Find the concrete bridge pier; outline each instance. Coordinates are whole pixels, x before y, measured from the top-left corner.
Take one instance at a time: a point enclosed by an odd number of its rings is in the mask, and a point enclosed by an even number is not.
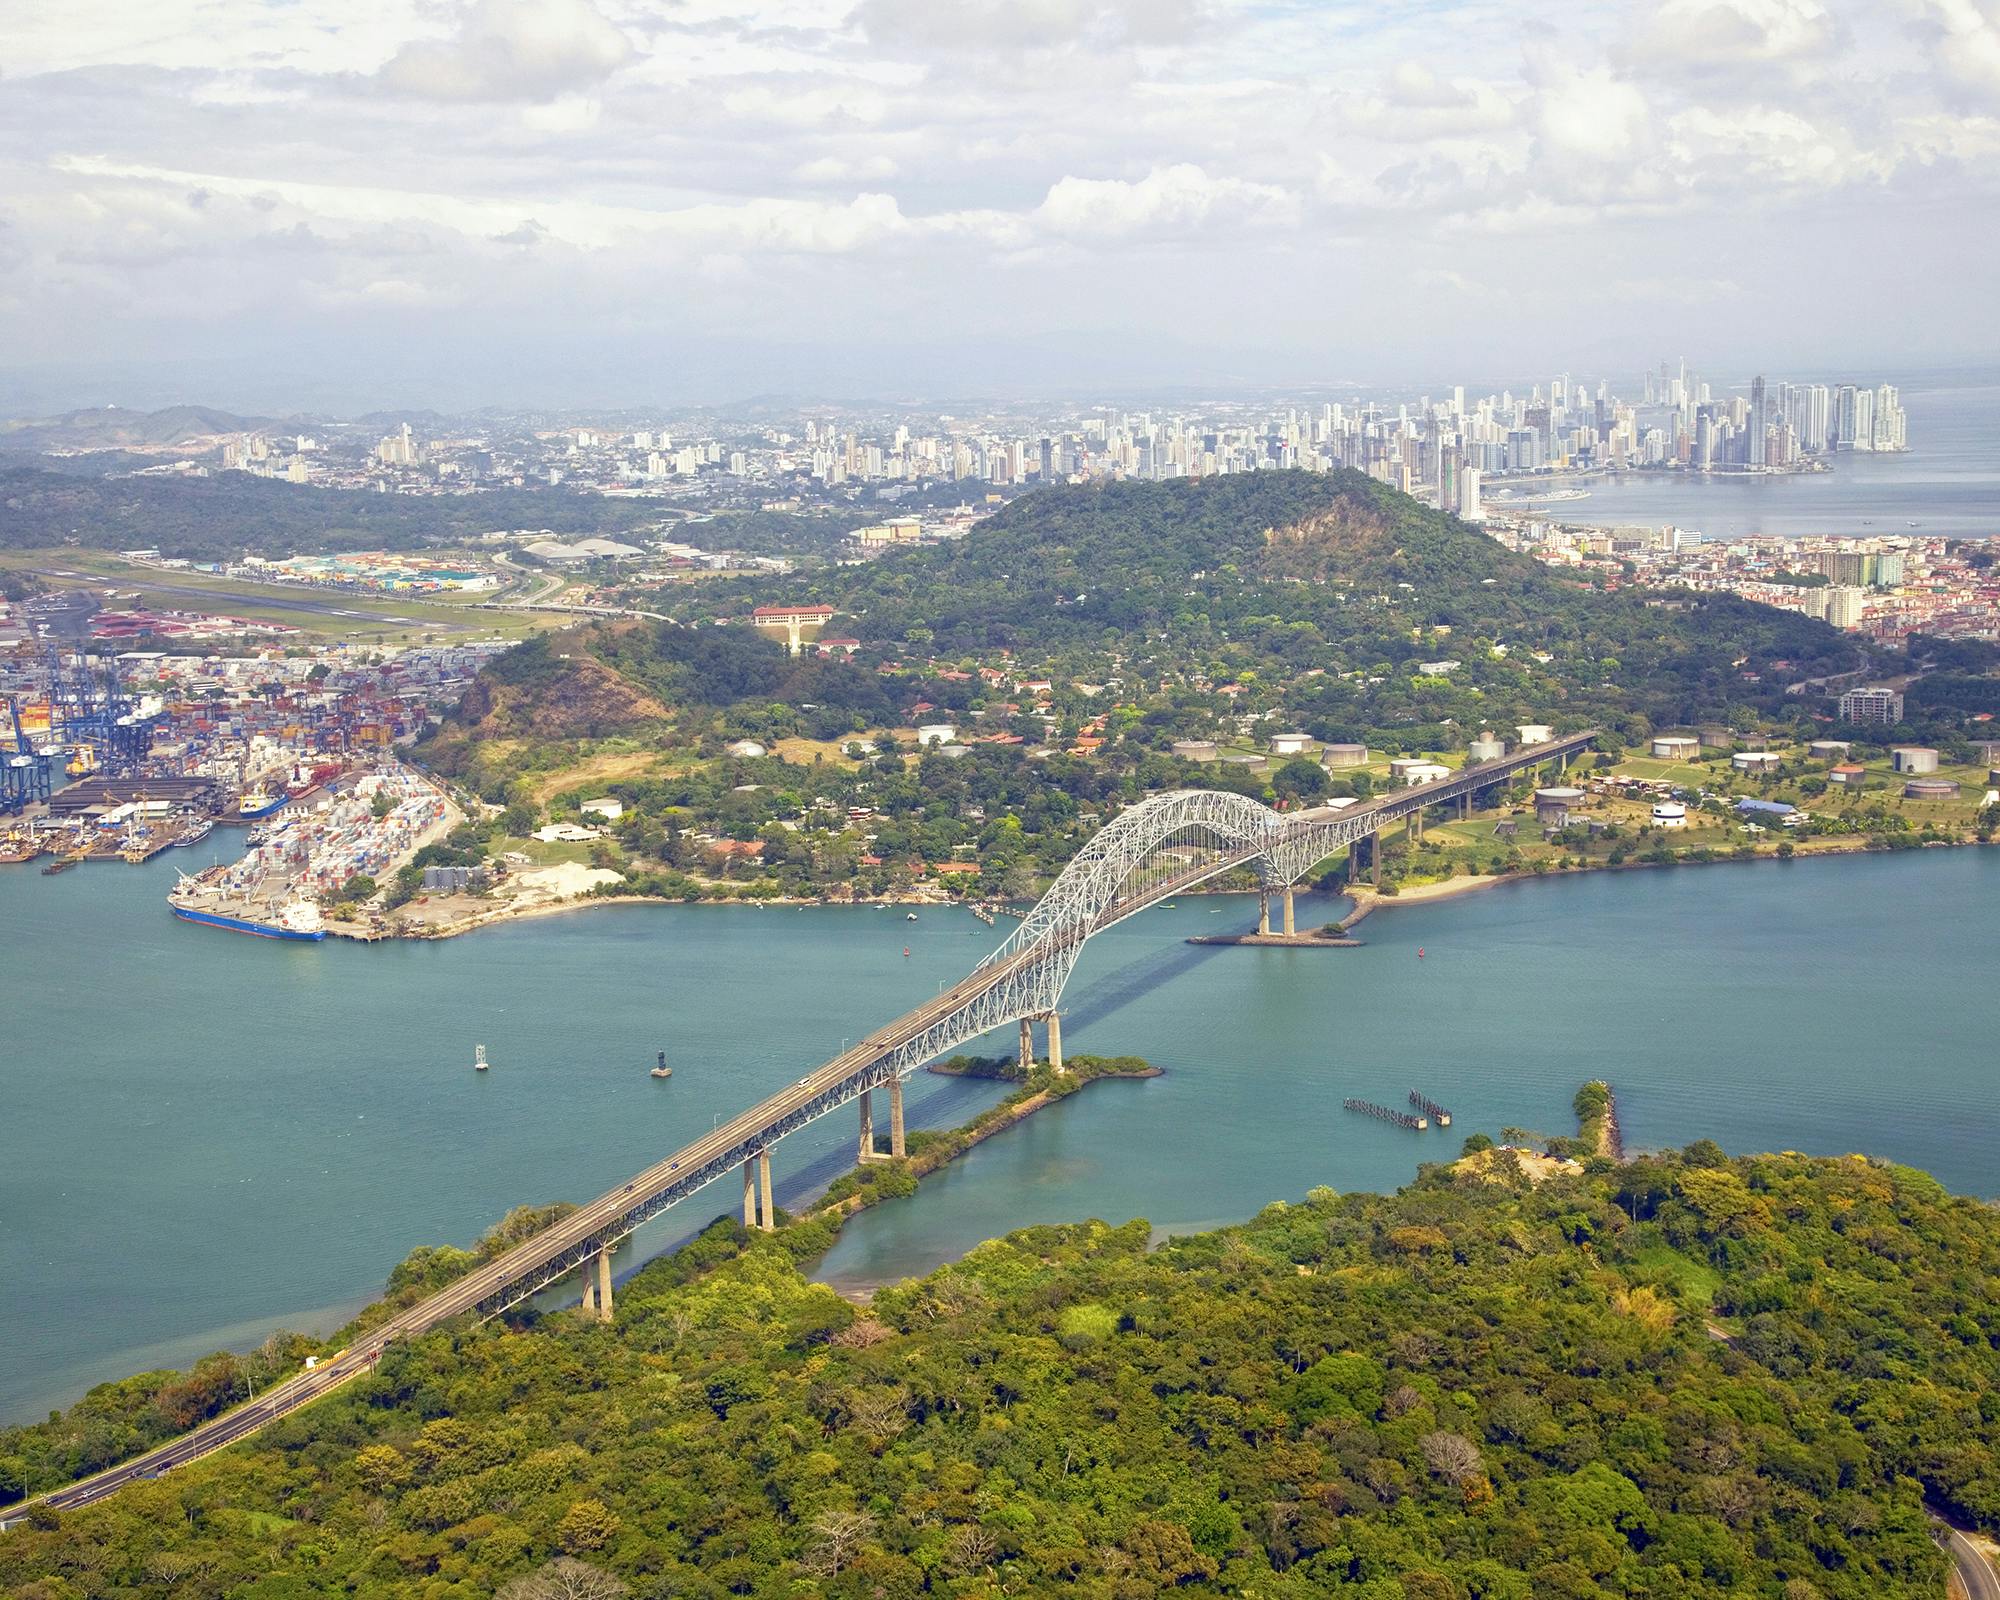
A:
[[[581,1288],[581,1309],[599,1321],[611,1322],[613,1314],[613,1297],[611,1273],[611,1248],[607,1246],[585,1258],[580,1268]]]
[[[775,1211],[773,1199],[772,1170],[769,1149],[759,1151],[758,1160],[762,1208],[760,1226],[762,1231],[770,1232],[775,1230]]]
[[[757,1208],[755,1184],[755,1157],[746,1160],[743,1169],[743,1224],[747,1229],[757,1226]]]
[[[1282,933],[1288,936],[1295,935],[1294,886],[1287,884],[1282,893]]]
[[[898,1076],[890,1079],[891,1153],[892,1158],[902,1158],[906,1154],[903,1085],[902,1079]]]
[[[882,1159],[876,1148],[872,1110],[872,1090],[863,1090],[858,1097],[859,1115],[859,1140],[858,1159],[863,1163]]]
[[[1060,1015],[1052,1009],[1047,1015],[1048,1053],[1049,1061],[1053,1072],[1058,1075],[1064,1074],[1062,1051]]]
[[[1032,1072],[1035,1062],[1032,1019],[1024,1017],[1020,1020],[1018,1039],[1018,1064],[1024,1075]]]
[[[1259,911],[1258,932],[1259,936],[1267,936],[1271,933],[1270,908],[1270,899],[1268,890],[1259,890]]]

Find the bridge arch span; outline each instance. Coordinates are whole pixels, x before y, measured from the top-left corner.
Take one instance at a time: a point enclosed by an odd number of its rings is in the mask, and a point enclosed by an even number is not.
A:
[[[1032,912],[981,966],[992,967],[1023,951],[1044,945],[1074,951],[1135,882],[1171,862],[1177,846],[1217,848],[1237,855],[1250,851],[1265,883],[1288,881],[1274,857],[1282,850],[1286,819],[1263,803],[1234,792],[1190,789],[1158,794],[1128,807],[1096,833],[1068,863]]]
[[[974,971],[967,981],[982,985],[960,1008],[883,1055],[867,1077],[871,1083],[909,1074],[928,1062],[994,1029],[1054,1012],[1087,938],[1108,922],[1235,867],[1253,866],[1267,887],[1293,883],[1326,852],[1305,841],[1296,823],[1255,799],[1230,791],[1182,790],[1155,795],[1123,809],[1078,851],[1024,921]]]

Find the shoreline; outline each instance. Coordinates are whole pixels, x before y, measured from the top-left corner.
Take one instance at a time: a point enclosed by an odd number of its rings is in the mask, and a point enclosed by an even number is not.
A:
[[[1601,875],[1642,871],[1769,863],[1792,865],[1825,857],[1844,857],[1858,855],[1889,856],[1920,851],[2000,846],[2000,837],[1988,842],[1975,839],[1937,841],[1915,846],[1912,851],[1872,850],[1862,844],[1802,850],[1790,858],[1781,858],[1774,853],[1761,853],[1748,857],[1722,856],[1706,861],[1687,859],[1659,862],[1629,860],[1614,866],[1603,864],[1537,873],[1530,871],[1445,879],[1413,886],[1394,895],[1379,894],[1367,885],[1351,886],[1339,892],[1356,903],[1356,909],[1340,925],[1348,929],[1377,910],[1439,902],[1513,883],[1558,881]]]
[[[327,937],[358,943],[422,942],[459,937],[485,928],[610,905],[652,905],[689,907],[929,909],[977,914],[973,902],[900,895],[847,898],[783,896],[761,897],[722,896],[685,899],[635,894],[586,894],[521,906],[499,905],[421,930],[378,930],[357,925],[328,925]],[[1777,854],[1761,852],[1751,857],[1720,856],[1708,861],[1681,859],[1665,862],[1630,860],[1614,865],[1602,863],[1544,872],[1524,871],[1436,880],[1384,894],[1364,882],[1325,892],[1352,902],[1350,913],[1327,926],[1337,933],[1303,932],[1293,936],[1192,936],[1187,943],[1339,947],[1358,924],[1378,910],[1431,904],[1489,890],[1510,883],[1564,879],[1610,873],[1779,861]],[[1894,850],[1870,850],[1866,844],[1843,844],[1800,850],[1788,860],[1793,863],[1831,856],[1899,854]],[[1970,848],[1999,842],[1974,839],[1940,840],[1912,847],[1920,850]],[[1180,898],[1255,892],[1197,886],[1183,892]],[[1004,907],[1001,915],[1022,915]]]
[[[362,932],[329,926],[328,936],[361,943],[422,942],[453,938],[502,924],[614,905],[739,908],[926,908],[942,912],[961,910],[973,915],[972,903],[897,896],[838,899],[775,896],[767,898],[723,897],[686,899],[637,894],[582,895],[555,900],[541,900],[525,905],[500,905],[451,921],[424,928],[383,932]]]

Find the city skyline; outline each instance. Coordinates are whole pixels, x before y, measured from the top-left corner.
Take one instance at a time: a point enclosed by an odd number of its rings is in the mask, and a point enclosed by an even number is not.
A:
[[[285,391],[310,408],[708,401],[774,390],[833,395],[1046,391],[1079,383],[1244,385],[1531,369],[1558,342],[1579,368],[1634,370],[1660,349],[1758,349],[1767,368],[1903,368],[1989,358],[1990,255],[2000,32],[1986,8],[1928,0],[1893,15],[1812,0],[1673,0],[1644,17],[1559,8],[1521,20],[1480,0],[1389,13],[1226,3],[957,7],[948,26],[902,0],[674,10],[630,0],[273,7],[248,0],[176,0],[133,31],[116,3],[34,8],[13,30],[0,135],[0,325],[15,408],[202,398],[260,408]]]

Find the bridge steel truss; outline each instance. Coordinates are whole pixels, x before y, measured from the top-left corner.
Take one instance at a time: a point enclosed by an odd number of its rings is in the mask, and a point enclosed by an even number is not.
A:
[[[1318,808],[1286,814],[1232,791],[1184,790],[1158,794],[1125,809],[1080,849],[1028,916],[965,980],[850,1048],[815,1072],[576,1214],[497,1259],[505,1280],[474,1302],[440,1310],[435,1321],[469,1308],[489,1319],[559,1281],[684,1199],[766,1155],[778,1141],[861,1096],[1001,1027],[1053,1014],[1087,939],[1115,922],[1230,871],[1252,867],[1265,891],[1292,888],[1326,857],[1415,813],[1495,787],[1529,768],[1578,753],[1597,736],[1591,729],[1463,770],[1451,778],[1341,810]]]

